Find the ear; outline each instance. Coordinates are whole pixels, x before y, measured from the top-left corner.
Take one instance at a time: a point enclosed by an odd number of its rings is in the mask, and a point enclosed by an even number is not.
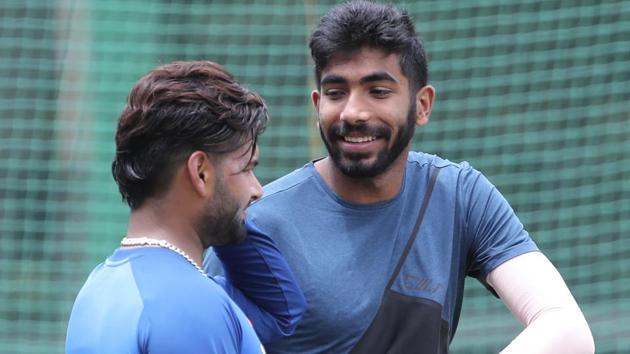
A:
[[[313,103],[315,111],[319,114],[319,103],[321,96],[319,91],[317,90],[313,90],[311,94],[312,103]]]
[[[429,85],[426,85],[419,90],[418,90],[415,97],[416,101],[416,126],[422,126],[428,123],[432,108],[435,96],[435,90],[433,86]]]
[[[212,194],[214,190],[214,185],[216,169],[213,162],[211,161],[206,153],[202,151],[195,151],[188,158],[186,166],[186,171],[192,186],[193,190],[201,196],[206,197]]]

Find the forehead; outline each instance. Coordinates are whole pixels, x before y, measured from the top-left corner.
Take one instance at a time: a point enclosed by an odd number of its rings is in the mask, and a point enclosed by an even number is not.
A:
[[[403,73],[399,63],[400,55],[393,53],[387,53],[380,49],[366,48],[347,54],[338,54],[331,57],[326,67],[322,70],[321,79],[323,79],[328,75],[333,75],[340,76],[348,80],[357,80],[377,72],[386,72],[403,84],[407,84],[407,79]]]
[[[234,160],[249,162],[250,158],[255,161],[258,157],[259,152],[258,151],[258,145],[253,143],[253,141],[249,140],[245,144],[234,151],[230,154],[231,158],[236,159]]]
[[[252,144],[252,141],[248,141],[237,149],[227,153],[217,156],[217,160],[221,165],[226,166],[231,166],[230,169],[242,169],[246,167],[250,162],[255,163],[258,159],[258,148],[257,144]],[[254,149],[254,153],[252,156],[252,149]]]

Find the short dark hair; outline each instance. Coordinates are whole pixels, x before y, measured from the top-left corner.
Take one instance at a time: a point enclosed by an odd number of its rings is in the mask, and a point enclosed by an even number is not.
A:
[[[416,33],[414,25],[412,20],[406,11],[396,9],[392,5],[380,4],[367,1],[351,1],[335,7],[322,17],[312,33],[310,43],[311,54],[315,65],[315,75],[318,87],[320,88],[321,73],[333,55],[351,55],[363,48],[381,49],[388,54],[398,54],[400,58],[400,66],[403,73],[409,80],[413,92],[427,84],[428,74],[426,54],[421,40]]]
[[[242,86],[220,65],[207,61],[180,61],[161,66],[151,71],[139,80],[132,89],[119,119],[115,137],[116,153],[112,166],[112,173],[123,199],[133,210],[141,205],[147,198],[165,191],[170,183],[178,165],[184,162],[192,152],[200,150],[210,154],[219,155],[234,151],[248,143],[252,145],[252,157],[257,136],[265,129],[269,119],[266,105],[260,96]]]

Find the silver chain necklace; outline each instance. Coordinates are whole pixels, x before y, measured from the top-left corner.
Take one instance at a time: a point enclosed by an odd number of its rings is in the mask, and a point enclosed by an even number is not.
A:
[[[120,243],[121,247],[146,246],[157,246],[168,249],[180,255],[184,258],[198,270],[202,275],[206,277],[208,276],[206,272],[187,254],[181,249],[165,240],[154,239],[145,237],[135,238],[130,238],[124,237]]]

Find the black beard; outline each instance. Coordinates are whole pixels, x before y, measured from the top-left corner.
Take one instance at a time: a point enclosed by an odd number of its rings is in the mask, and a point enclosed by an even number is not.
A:
[[[205,249],[211,246],[216,246],[239,243],[245,238],[247,233],[245,228],[244,221],[240,216],[240,209],[236,201],[229,193],[222,180],[219,179],[215,184],[215,192],[213,197],[204,208],[196,224],[196,229],[204,248]]]
[[[391,138],[391,133],[386,127],[380,126],[371,127],[366,124],[352,125],[345,122],[331,127],[325,135],[320,125],[320,135],[336,167],[346,176],[357,179],[370,178],[380,175],[389,169],[392,164],[400,155],[408,145],[412,138],[415,130],[415,104],[411,104],[409,108],[405,124],[400,125],[396,136],[391,148],[386,148],[378,153],[376,161],[371,164],[362,163],[362,159],[366,158],[365,154],[356,153],[348,154],[344,154],[333,143],[344,138],[341,137],[351,132],[356,132],[387,139]]]

